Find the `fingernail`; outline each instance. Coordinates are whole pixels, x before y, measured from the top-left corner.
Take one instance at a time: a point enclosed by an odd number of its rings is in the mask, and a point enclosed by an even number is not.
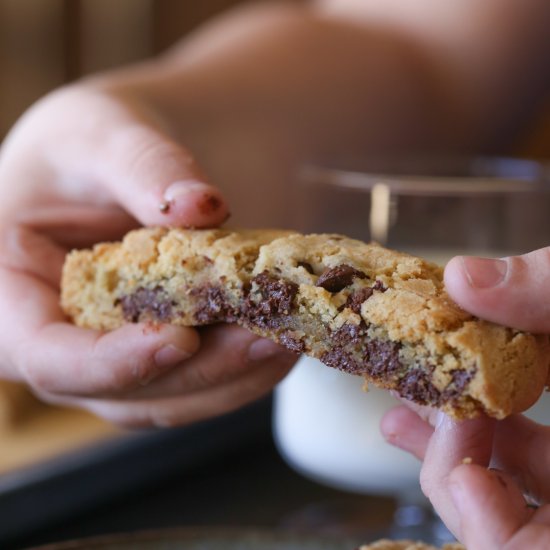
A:
[[[169,214],[175,202],[179,199],[184,199],[191,193],[197,193],[207,194],[210,190],[210,186],[203,183],[189,180],[187,181],[179,181],[172,184],[166,189],[163,196],[163,200],[159,205],[159,210],[164,214]]]
[[[277,355],[284,355],[290,353],[280,345],[268,339],[260,339],[253,342],[250,346],[248,352],[248,358],[252,361],[265,361]]]
[[[192,354],[187,351],[170,344],[163,347],[156,352],[154,356],[155,365],[160,369],[167,369],[176,365],[189,358]]]
[[[461,258],[464,270],[470,286],[477,288],[490,288],[496,286],[502,282],[506,276],[508,264],[505,260],[499,259],[492,259],[469,256],[465,256]]]
[[[181,214],[181,208],[186,206],[192,206],[200,218],[194,221],[198,223],[203,223],[203,217],[208,218],[226,209],[223,199],[220,193],[214,188],[211,185],[193,180],[173,182],[165,191],[163,197],[164,200],[159,204],[159,209],[164,214],[170,214],[175,203],[179,203],[179,209]],[[229,212],[225,212],[225,220],[229,216]]]

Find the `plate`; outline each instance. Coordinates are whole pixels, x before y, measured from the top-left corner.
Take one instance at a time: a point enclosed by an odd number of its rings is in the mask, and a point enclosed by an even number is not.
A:
[[[358,546],[357,541],[339,538],[309,536],[284,532],[252,529],[206,528],[186,528],[181,529],[106,536],[56,543],[38,547],[28,550],[352,550]]]
[[[130,432],[106,439],[98,443],[4,475],[0,475],[0,547],[38,531],[72,519],[92,508],[106,503],[139,487],[150,486],[187,468],[191,468],[242,444],[254,440],[261,434],[268,432],[271,419],[271,401],[267,398],[226,415],[178,428]]]

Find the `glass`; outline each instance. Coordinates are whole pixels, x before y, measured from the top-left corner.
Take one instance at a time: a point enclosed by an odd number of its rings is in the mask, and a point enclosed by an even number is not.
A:
[[[457,254],[468,254],[495,257],[522,253],[550,244],[549,187],[549,167],[536,162],[505,158],[417,159],[363,159],[360,165],[335,169],[321,166],[305,166],[301,172],[294,202],[294,225],[303,232],[336,232],[366,241],[374,240],[386,246],[421,256],[441,264]],[[394,524],[383,531],[388,536],[418,538],[437,545],[453,539],[434,515],[418,485],[419,464],[414,458],[386,443],[379,431],[379,422],[385,412],[398,403],[386,392],[369,387],[368,395],[361,391],[362,379],[325,367],[314,359],[302,357],[292,372],[278,387],[275,395],[274,432],[279,450],[288,463],[304,475],[322,483],[351,492],[392,496],[398,501]],[[542,423],[550,423],[550,395],[546,394],[528,414]],[[346,523],[345,514],[340,507],[331,521]]]

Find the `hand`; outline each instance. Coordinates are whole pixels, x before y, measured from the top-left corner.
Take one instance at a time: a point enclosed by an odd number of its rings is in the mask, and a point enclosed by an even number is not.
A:
[[[550,334],[550,300],[545,300],[550,286],[550,246],[524,255],[499,259],[492,259],[472,257],[456,257],[451,260],[445,270],[445,286],[451,297],[462,307],[478,317],[522,330],[543,334]]]
[[[71,247],[87,247],[98,241],[118,239],[128,230],[143,224],[207,227],[222,224],[229,212],[220,191],[208,183],[189,152],[171,138],[165,123],[151,105],[139,99],[134,93],[92,84],[82,84],[53,93],[26,113],[8,136],[0,154],[0,376],[25,382],[45,400],[87,408],[116,423],[139,426],[180,424],[231,410],[266,393],[288,370],[296,358],[274,344],[235,327],[211,327],[198,332],[192,328],[163,326],[155,332],[141,325],[128,325],[109,333],[80,329],[68,323],[59,306],[59,282],[64,256]],[[169,201],[170,209],[161,207]]]
[[[470,550],[497,550],[544,549],[550,547],[550,488],[548,469],[550,453],[550,428],[539,425],[517,414],[499,422],[487,418],[458,422],[427,408],[415,408],[416,413],[405,406],[386,413],[381,428],[388,441],[413,454],[423,461],[421,476],[422,488],[446,524]],[[539,333],[550,333],[549,305],[544,299],[550,280],[550,249],[543,249],[522,256],[495,260],[480,258],[455,258],[448,265],[445,272],[446,286],[453,299],[463,307],[479,317],[510,326]],[[534,502],[541,507],[531,507]]]
[[[550,547],[550,505],[544,504],[550,497],[550,483],[548,479],[548,457],[550,453],[550,429],[535,423],[518,414],[500,422],[485,417],[461,422],[452,420],[441,413],[419,407],[415,412],[406,405],[389,411],[383,419],[381,429],[387,440],[422,460],[421,481],[422,489],[446,525],[469,550],[542,550]],[[536,502],[541,504],[539,508],[529,505]]]

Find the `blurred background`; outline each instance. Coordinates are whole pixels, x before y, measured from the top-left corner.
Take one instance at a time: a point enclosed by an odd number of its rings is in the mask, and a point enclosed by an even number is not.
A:
[[[145,434],[126,434],[86,414],[60,410],[37,403],[24,388],[0,382],[0,548],[24,548],[35,544],[94,534],[181,525],[220,525],[298,528],[315,526],[319,531],[340,536],[342,532],[375,538],[378,528],[391,520],[394,502],[389,498],[351,495],[310,482],[293,472],[278,455],[271,438],[271,399],[267,399],[233,415],[181,429]],[[215,16],[243,2],[233,0],[0,0],[0,141],[27,107],[49,91],[86,75],[159,54]],[[528,130],[517,138],[513,149],[501,153],[538,159],[550,159],[550,98],[528,124]],[[347,517],[347,525],[331,526],[324,503],[330,502],[332,513],[336,502],[348,511],[351,499],[359,515]]]
[[[158,0],[41,0],[0,0],[0,72],[2,83],[0,87],[0,136],[5,136],[11,126],[27,107],[50,90],[88,74],[126,64],[160,53],[212,17],[243,2],[242,0],[208,0],[202,1]]]
[[[197,1],[163,0],[58,0],[0,0],[0,138],[4,136],[15,121],[30,104],[49,91],[84,75],[125,64],[158,54],[194,30],[204,22],[222,12],[244,2],[240,0],[207,0]],[[515,153],[538,158],[550,158],[550,97],[547,105],[533,120],[527,133],[519,137]],[[305,0],[291,0],[298,4]]]

